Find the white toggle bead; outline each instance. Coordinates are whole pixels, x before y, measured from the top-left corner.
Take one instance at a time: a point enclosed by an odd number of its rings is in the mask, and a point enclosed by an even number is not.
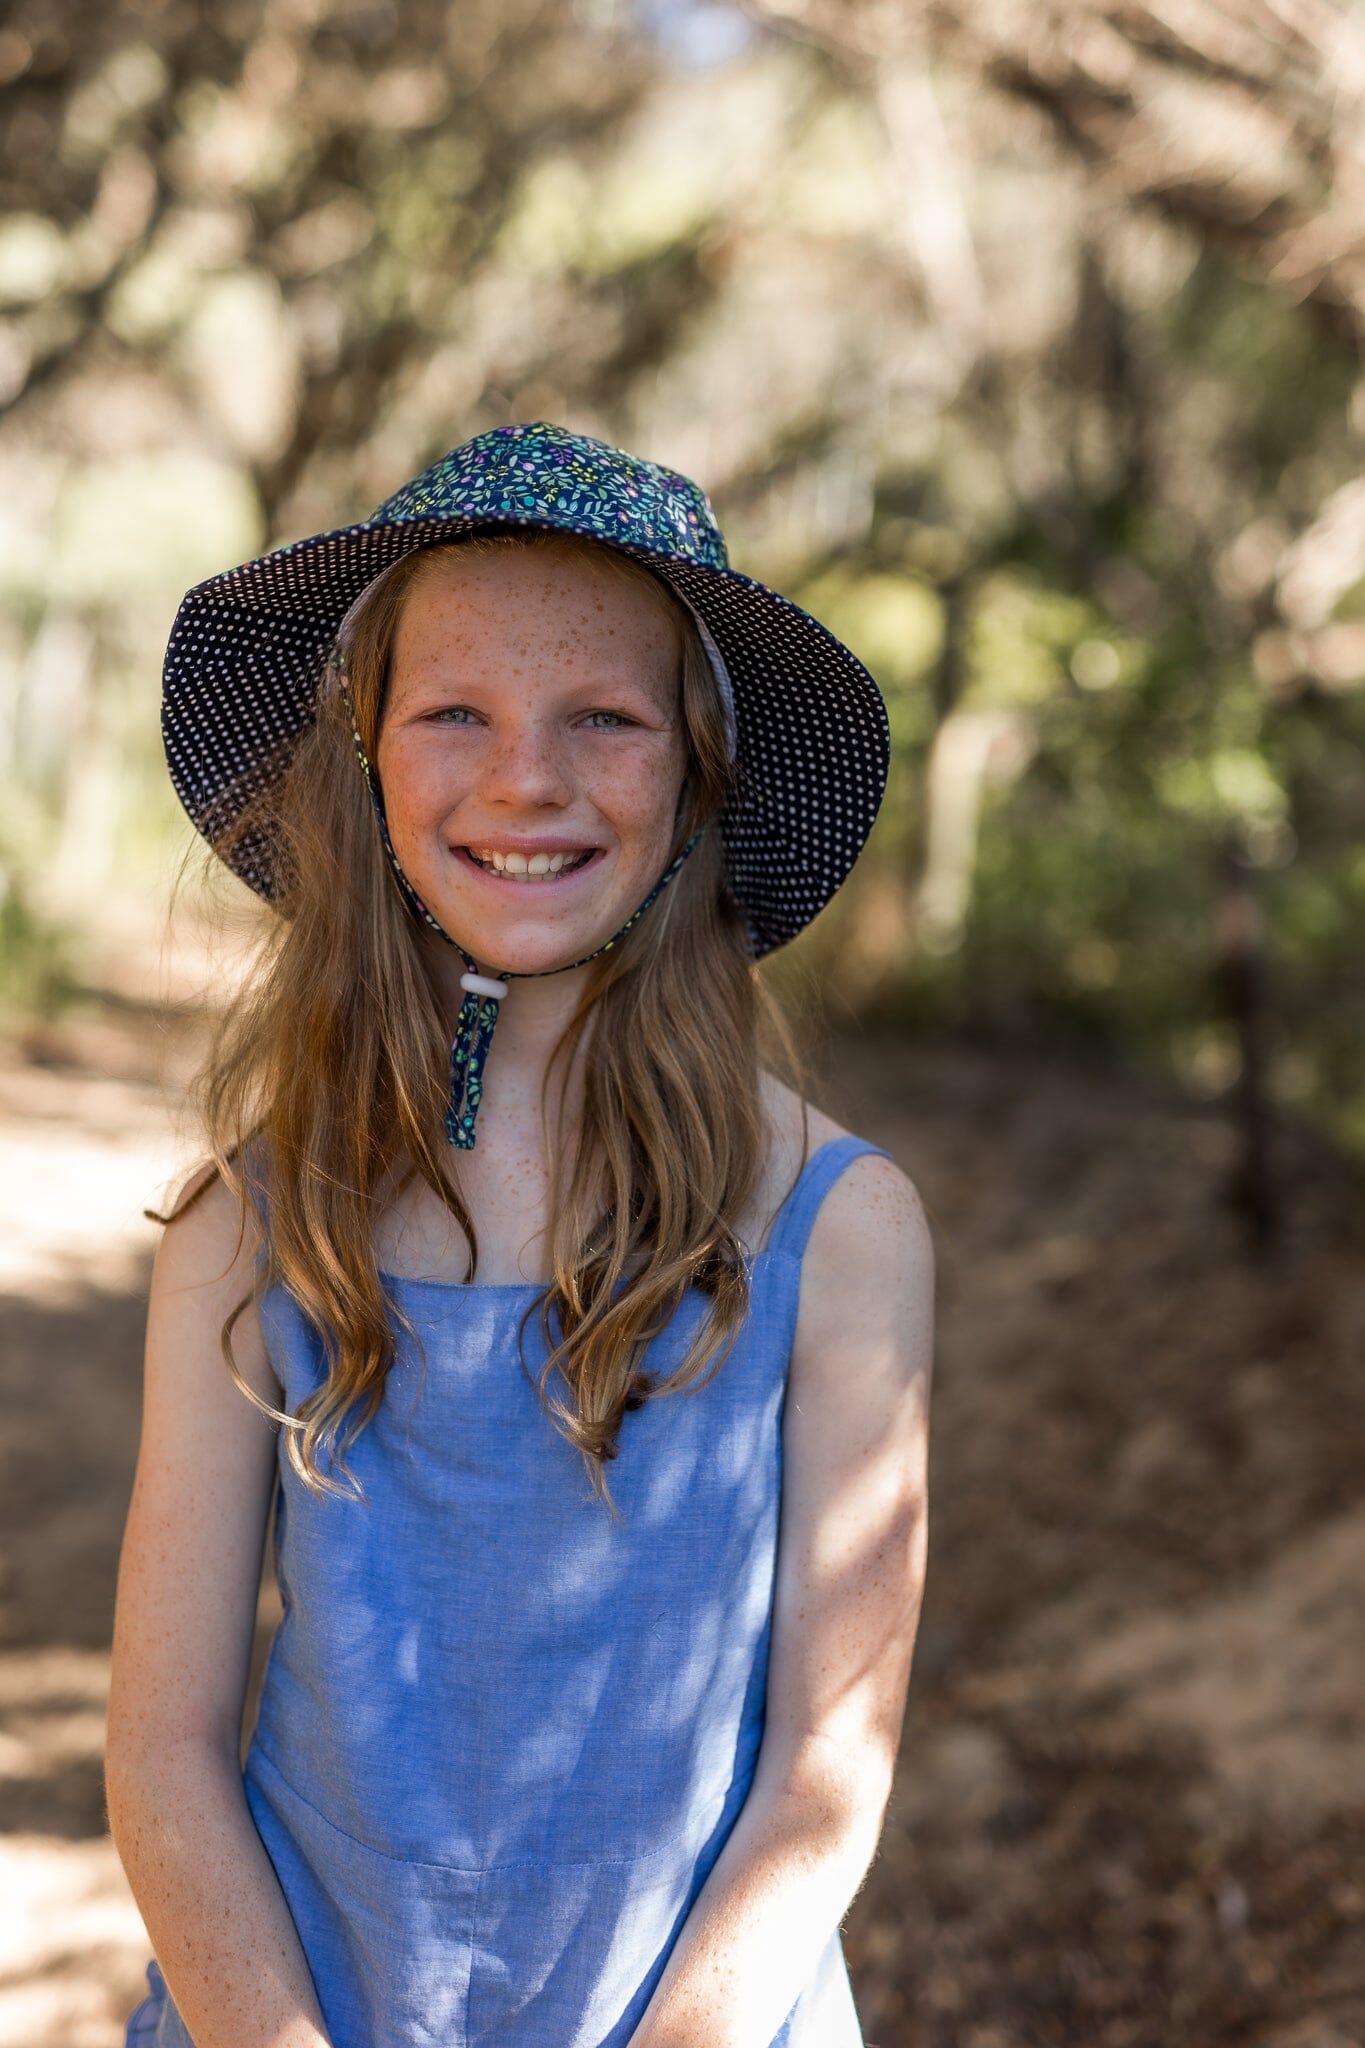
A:
[[[508,994],[508,984],[503,981],[466,971],[461,974],[460,985],[464,990],[500,999]]]

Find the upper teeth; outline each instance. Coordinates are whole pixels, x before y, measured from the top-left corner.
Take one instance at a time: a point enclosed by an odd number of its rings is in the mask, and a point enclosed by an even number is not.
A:
[[[559,872],[566,863],[574,861],[590,849],[580,849],[575,852],[537,853],[528,858],[520,852],[503,852],[470,847],[469,851],[476,860],[505,872],[538,874]]]

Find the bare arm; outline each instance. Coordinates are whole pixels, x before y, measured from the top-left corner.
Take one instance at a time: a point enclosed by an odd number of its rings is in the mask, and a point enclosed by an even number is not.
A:
[[[630,2048],[764,2048],[774,2038],[859,1889],[874,1856],[892,1786],[922,1597],[927,1544],[927,1432],[931,1373],[934,1267],[928,1226],[913,1183],[891,1161],[868,1154],[847,1168],[820,1207],[806,1252],[783,1429],[784,1475],[764,1736],[749,1796],[681,1931]]]
[[[149,1297],[141,1440],[118,1572],[104,1780],[111,1833],[174,2002],[198,2048],[328,2048],[324,2020],[292,1916],[246,1802],[239,1762],[240,1735],[267,1516],[274,1482],[276,1429],[234,1386],[219,1348],[226,1313],[248,1291],[258,1236],[254,1216],[238,1251],[238,1209],[232,1192],[218,1182],[166,1230],[157,1252]],[[276,1407],[281,1397],[253,1308],[233,1326],[234,1356],[252,1388]]]

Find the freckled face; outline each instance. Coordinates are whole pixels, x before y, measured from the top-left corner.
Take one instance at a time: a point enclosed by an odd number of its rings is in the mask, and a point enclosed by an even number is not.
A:
[[[396,858],[436,918],[482,965],[529,973],[582,957],[611,937],[655,885],[667,864],[687,757],[677,675],[680,650],[672,623],[644,595],[603,575],[579,554],[508,554],[436,556],[409,588],[396,632],[390,685],[375,754]],[[478,865],[471,850],[544,854],[548,849],[591,858],[571,872],[494,874]]]

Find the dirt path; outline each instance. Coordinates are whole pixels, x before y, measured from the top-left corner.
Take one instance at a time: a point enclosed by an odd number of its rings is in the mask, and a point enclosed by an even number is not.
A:
[[[1362,2048],[1365,2022],[1365,1523],[1358,1480],[1365,1458],[1359,1366],[1365,1351],[1365,1201],[1359,1181],[1286,1136],[1279,1147],[1286,1229],[1275,1257],[1250,1258],[1220,1197],[1230,1146],[1221,1119],[1135,1085],[948,1053],[882,1051],[858,1070],[844,1121],[879,1131],[938,1213],[941,1278],[928,1589],[892,1824],[847,1930],[867,2040],[880,2048],[1224,2048]]]
[[[1229,1140],[1219,1118],[1137,1084],[955,1050],[865,1043],[838,1053],[826,1104],[849,1125],[887,1144],[916,1179],[934,1218],[940,1268],[929,1579],[897,1791],[879,1857],[847,1921],[845,1940],[869,2044],[893,2048],[1365,2048],[1365,1516],[1356,1482],[1365,1452],[1358,1366],[1365,1348],[1365,1198],[1358,1180],[1299,1141],[1280,1146],[1287,1225],[1276,1256],[1251,1260],[1219,1195]],[[195,1048],[192,1030],[152,1029],[133,1012],[63,1029],[34,1060],[0,1052],[0,1904],[0,2048],[118,2048],[123,2019],[142,1993],[146,1939],[103,1824],[101,1748],[115,1564],[136,1449],[145,1289],[158,1228],[146,1220],[183,1156],[172,1112]],[[275,1609],[264,1587],[257,1672]]]

